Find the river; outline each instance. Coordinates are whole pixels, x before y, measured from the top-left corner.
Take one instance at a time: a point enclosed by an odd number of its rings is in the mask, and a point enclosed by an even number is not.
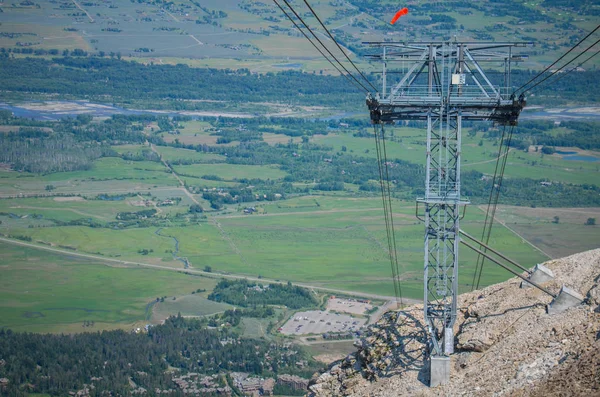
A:
[[[0,103],[0,109],[10,110],[15,116],[39,120],[57,120],[69,117],[73,118],[81,114],[87,114],[97,117],[109,117],[115,114],[123,114],[127,115],[142,114],[167,115],[172,116],[188,116],[193,118],[210,117],[253,118],[261,115],[246,113],[221,112],[207,111],[171,111],[147,109],[143,110],[133,110],[107,104],[93,103],[85,101],[30,101],[17,104]],[[600,121],[600,107],[595,106],[579,107],[546,108],[539,106],[533,106],[525,109],[520,115],[520,120],[547,119],[558,121],[579,120],[595,120]],[[326,121],[358,116],[362,113],[340,111],[331,115],[316,118],[320,120]],[[364,118],[369,117],[368,112],[365,107]],[[280,117],[286,117],[285,112]]]

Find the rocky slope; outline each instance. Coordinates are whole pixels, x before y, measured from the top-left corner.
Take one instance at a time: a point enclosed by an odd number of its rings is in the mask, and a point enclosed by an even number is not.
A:
[[[583,304],[554,315],[546,314],[546,305],[553,299],[535,288],[519,289],[520,279],[516,278],[459,297],[459,312],[455,327],[457,349],[452,358],[451,383],[430,389],[426,355],[426,333],[423,322],[422,305],[411,306],[401,311],[389,312],[377,323],[370,327],[361,341],[357,343],[357,352],[334,364],[329,371],[312,380],[309,397],[358,396],[380,397],[405,395],[420,396],[600,396],[600,248],[545,263],[554,273],[555,279],[542,285],[557,294],[562,283],[580,292],[586,298]]]

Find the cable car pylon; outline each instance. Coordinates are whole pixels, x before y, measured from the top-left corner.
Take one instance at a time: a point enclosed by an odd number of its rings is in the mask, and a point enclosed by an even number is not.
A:
[[[450,356],[454,351],[454,328],[457,312],[459,226],[461,209],[469,202],[461,196],[461,180],[460,176],[462,120],[492,121],[500,125],[516,125],[521,111],[525,105],[525,98],[512,95],[510,79],[511,63],[520,57],[511,53],[515,47],[525,47],[529,43],[481,43],[449,42],[374,42],[366,43],[381,50],[380,54],[371,57],[383,63],[382,91],[374,96],[366,96],[372,124],[393,123],[397,121],[414,120],[427,122],[425,196],[417,199],[417,208],[423,205],[424,237],[424,316],[429,335],[430,383],[431,387],[450,382]],[[501,82],[493,84],[479,64],[483,62],[492,62],[503,69]],[[400,75],[388,71],[388,64],[403,62],[410,65],[398,81],[392,83],[387,79]]]

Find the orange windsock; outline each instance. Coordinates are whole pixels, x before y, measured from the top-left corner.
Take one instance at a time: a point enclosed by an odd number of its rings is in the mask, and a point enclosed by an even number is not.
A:
[[[408,14],[408,8],[404,7],[395,14],[391,21],[391,24],[394,24],[400,17],[405,15]]]

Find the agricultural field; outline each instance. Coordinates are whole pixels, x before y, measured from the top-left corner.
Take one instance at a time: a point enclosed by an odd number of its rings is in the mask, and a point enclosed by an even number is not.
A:
[[[109,201],[105,200],[86,200],[85,198],[77,196],[69,197],[35,198],[8,199],[0,201],[0,212],[8,214],[7,219],[23,219],[30,218],[34,225],[35,220],[44,221],[53,219],[64,221],[69,221],[85,217],[104,221],[116,219],[118,212],[131,210],[132,206],[128,200]]]
[[[154,188],[166,188],[178,186],[178,182],[163,164],[156,162],[142,161],[134,162],[115,157],[97,159],[90,170],[67,172],[59,172],[42,175],[24,172],[15,172],[0,170],[0,183],[2,187],[2,197],[49,193],[49,189],[55,194],[67,194],[96,195],[108,192],[115,193],[123,193],[133,189],[137,191],[148,190]]]
[[[261,274],[270,278],[279,278],[281,274],[292,274],[304,282],[327,287],[393,295],[392,285],[388,282],[390,270],[384,243],[385,237],[382,212],[377,206],[379,202],[375,199],[362,201],[371,208],[344,208],[345,200],[341,199],[337,203],[343,203],[337,208],[291,213],[270,213],[267,206],[267,215],[223,218],[220,222],[236,244],[251,268],[260,263]],[[422,292],[422,226],[414,217],[414,203],[395,202],[393,210],[398,250],[401,254],[400,266],[405,296],[419,298]],[[544,260],[544,255],[534,249],[521,239],[505,229],[497,226],[490,244],[525,264]],[[468,212],[462,226],[468,233],[476,233],[482,226],[483,218],[481,212]],[[462,248],[461,273],[470,275],[474,268],[475,255]],[[491,268],[486,275],[486,284],[494,283],[506,276],[501,270]],[[468,277],[460,280],[461,289],[467,289],[471,281]],[[247,273],[243,267],[231,271]],[[351,200],[350,206],[357,205]]]
[[[2,257],[1,267],[3,275],[0,279],[0,327],[9,327],[14,330],[45,332],[75,332],[130,327],[143,324],[157,297],[172,297],[190,293],[198,289],[211,290],[217,280],[164,270],[130,267],[120,264],[108,265],[99,260],[0,242]],[[88,322],[93,321],[93,326]]]
[[[253,179],[261,179],[265,180],[272,179],[281,179],[287,174],[280,170],[278,166],[274,165],[260,166],[246,165],[242,167],[231,164],[195,164],[193,165],[178,165],[173,167],[176,172],[181,175],[199,178],[206,176],[216,176],[227,181],[232,181],[244,178]]]
[[[507,206],[499,206],[496,215],[498,220],[534,244],[542,251],[553,257],[561,257],[584,251],[597,246],[600,239],[600,227],[596,225],[586,224],[590,218],[600,221],[600,208],[534,208]]]
[[[154,149],[161,155],[162,159],[169,162],[173,161],[177,161],[186,160],[195,162],[206,163],[224,162],[227,159],[222,155],[198,152],[193,150],[185,149],[181,149],[169,147],[158,147]]]
[[[336,73],[295,29],[279,9],[272,3],[234,0],[193,2],[180,0],[164,3],[146,1],[130,2],[111,0],[100,3],[78,3],[63,1],[37,0],[31,3],[4,4],[0,16],[0,47],[33,53],[43,49],[45,56],[76,50],[158,64],[182,63],[197,67],[247,68],[255,72],[271,72],[289,69]],[[398,8],[397,1],[367,2],[352,1],[345,2],[315,1],[313,5],[324,22],[352,56],[363,51],[362,41],[405,40],[417,41],[446,39],[453,37],[467,41],[544,41],[555,45],[542,45],[531,52],[532,58],[522,65],[526,68],[537,68],[573,44],[573,32],[587,32],[594,28],[597,4],[589,0],[580,2],[571,7],[563,7],[550,2],[530,3],[514,0],[507,3],[461,3],[442,1],[432,4],[415,4],[409,7],[411,11],[392,27],[388,21]],[[301,4],[294,4],[300,15],[306,15],[308,9]],[[306,18],[309,25],[317,27],[315,18]],[[370,68],[369,62],[356,58],[364,67]]]
[[[225,303],[211,301],[202,296],[208,293],[186,295],[179,297],[169,297],[160,302],[156,302],[153,307],[151,321],[156,324],[163,321],[168,317],[172,315],[179,314],[184,317],[200,317],[209,316],[213,314],[220,313],[233,308],[233,306]]]
[[[178,249],[177,256],[186,258],[193,269],[203,269],[209,265],[213,271],[305,283],[317,286],[393,296],[388,257],[384,243],[386,239],[382,212],[377,198],[357,200],[316,196],[290,200],[264,206],[264,215],[225,215],[212,217],[212,222],[180,227],[151,227],[116,230],[78,226],[40,227],[25,227],[27,219],[12,219],[4,221],[0,228],[7,234],[29,237],[31,241],[75,251],[135,262],[149,263],[168,267],[183,268],[185,264],[174,258],[173,253]],[[396,237],[401,258],[400,267],[406,297],[420,298],[422,289],[422,226],[414,217],[414,203],[394,201]],[[490,244],[524,264],[534,264],[543,260],[545,256],[509,230],[497,225]],[[476,235],[483,223],[483,213],[471,210],[463,222],[463,229]],[[492,268],[484,274],[484,284],[492,284],[508,277],[499,269]],[[463,249],[461,271],[469,275],[473,270],[475,255]],[[276,206],[283,203],[296,207],[296,211],[284,212]],[[471,280],[467,277],[460,280],[461,289],[468,288]],[[304,204],[311,201],[319,203],[318,210]]]

